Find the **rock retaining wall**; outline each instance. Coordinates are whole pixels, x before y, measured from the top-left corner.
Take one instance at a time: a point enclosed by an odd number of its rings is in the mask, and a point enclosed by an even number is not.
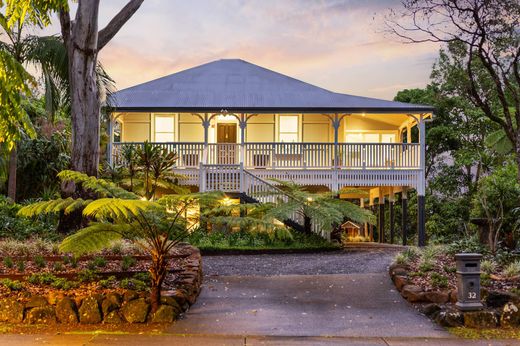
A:
[[[389,269],[389,274],[396,288],[406,300],[417,305],[422,312],[442,326],[449,327],[453,327],[464,326],[472,328],[494,328],[500,326],[507,327],[516,326],[520,326],[520,297],[507,292],[481,290],[481,295],[485,308],[479,311],[463,312],[455,308],[454,303],[457,303],[457,289],[449,290],[425,291],[419,286],[412,285],[408,278],[408,269],[405,265],[392,264]]]
[[[23,301],[19,300],[15,297],[9,297],[0,300],[0,322],[39,324],[61,323],[70,324],[80,323],[89,324],[106,323],[110,324],[127,323],[142,323],[146,322],[169,323],[176,319],[179,314],[187,310],[196,300],[200,292],[202,280],[202,264],[199,250],[189,245],[183,245],[183,251],[191,252],[190,256],[186,258],[182,271],[178,273],[175,280],[176,290],[162,292],[161,305],[154,314],[150,314],[150,303],[148,294],[127,290],[120,293],[114,292],[103,294],[95,294],[84,297],[73,297],[65,296],[60,293],[51,293],[46,296],[33,296]]]

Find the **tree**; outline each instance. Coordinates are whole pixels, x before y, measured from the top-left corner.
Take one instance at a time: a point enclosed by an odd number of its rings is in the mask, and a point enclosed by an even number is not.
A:
[[[479,183],[478,190],[475,196],[473,205],[472,216],[477,217],[484,218],[487,229],[487,241],[492,253],[496,252],[499,241],[504,232],[511,234],[515,234],[520,225],[518,222],[518,216],[515,214],[520,206],[520,184],[514,178],[517,174],[515,165],[509,163],[495,170],[492,174],[481,179]]]
[[[11,16],[8,22],[10,26],[18,21],[23,22],[26,17],[32,20],[37,20],[44,25],[50,24],[50,14],[55,11],[59,14],[63,41],[67,50],[71,103],[72,131],[72,139],[71,162],[72,169],[93,176],[97,176],[99,163],[100,123],[100,116],[101,104],[96,75],[97,57],[99,52],[117,33],[138,9],[145,0],[130,0],[117,15],[113,17],[106,27],[98,31],[98,16],[100,0],[78,0],[78,6],[74,20],[71,19],[69,6],[67,0],[34,1],[30,0],[7,0],[7,13]],[[0,0],[0,6],[4,2]]]
[[[68,213],[82,209],[82,215],[87,222],[83,228],[64,239],[60,246],[60,251],[73,253],[77,255],[100,250],[109,247],[112,241],[120,239],[126,239],[131,241],[151,256],[151,263],[149,270],[151,277],[151,297],[152,313],[157,310],[160,304],[161,288],[167,273],[168,265],[168,256],[177,244],[185,238],[196,225],[187,214],[189,209],[198,208],[201,204],[213,205],[224,196],[221,192],[207,193],[194,193],[174,195],[167,195],[156,201],[141,200],[137,195],[126,191],[109,182],[74,171],[62,171],[59,177],[65,181],[70,180],[92,194],[92,200],[84,200],[78,197],[33,203],[20,209],[18,215],[28,217],[33,217],[43,214],[63,212]]]
[[[485,116],[500,126],[511,143],[515,154],[516,166],[520,167],[520,33],[517,26],[520,21],[520,3],[516,0],[489,0],[483,1],[443,0],[402,0],[403,9],[400,13],[392,12],[387,18],[386,24],[390,33],[408,42],[416,43],[427,42],[436,42],[446,44],[452,65],[457,66],[460,71],[457,93],[469,100],[482,111]],[[517,180],[520,181],[520,168],[517,174]]]
[[[98,20],[99,0],[79,0],[77,10],[74,21],[72,21],[68,7],[62,6],[59,10],[59,14],[62,35],[68,54],[70,87],[71,93],[72,139],[71,168],[76,171],[83,172],[91,176],[97,176],[99,163],[100,114],[101,106],[99,98],[99,93],[94,72],[97,64],[97,56],[99,52],[117,33],[121,28],[139,8],[144,0],[131,0],[108,24],[104,29],[98,31]]]

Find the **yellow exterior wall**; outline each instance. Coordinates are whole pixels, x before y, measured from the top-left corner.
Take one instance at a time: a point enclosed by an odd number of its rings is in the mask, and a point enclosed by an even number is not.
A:
[[[204,142],[204,130],[199,120],[199,124],[193,123],[179,123],[179,142]]]
[[[167,115],[174,117],[174,135],[176,141],[185,142],[204,142],[204,130],[199,117],[189,113],[134,113],[118,113],[118,119],[122,124],[122,142],[141,142],[146,140],[155,141],[154,118],[157,114],[161,116]],[[402,122],[404,115],[380,115],[368,114],[364,116],[360,114],[352,114],[344,117],[339,130],[339,141],[344,143],[346,133],[360,132],[365,133],[394,133],[398,135],[398,123]],[[299,141],[308,142],[334,142],[334,133],[330,119],[324,114],[293,114],[299,116]],[[246,142],[279,142],[279,114],[259,114],[249,118],[246,130]],[[214,137],[216,118],[215,118],[209,130],[210,139]],[[236,142],[240,142],[238,135]]]
[[[303,142],[333,142],[333,132],[332,127],[330,123],[330,119],[326,116],[321,114],[303,114],[302,117],[303,121],[302,130],[302,138]]]
[[[248,120],[248,124],[246,128],[246,142],[276,142],[275,135],[275,114],[259,114],[252,117]]]
[[[122,123],[122,142],[142,142],[146,140],[150,140],[150,113],[125,113],[119,117]]]

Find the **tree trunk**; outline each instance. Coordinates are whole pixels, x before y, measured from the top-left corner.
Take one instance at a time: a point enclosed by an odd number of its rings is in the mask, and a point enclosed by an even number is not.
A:
[[[16,196],[17,174],[17,150],[16,143],[15,145],[10,152],[9,162],[8,185],[8,197],[12,199],[14,201],[16,201]]]
[[[515,147],[516,160],[517,168],[517,179],[520,184],[520,131],[519,129],[518,138],[518,143]]]
[[[152,254],[152,265],[150,269],[152,287],[151,288],[150,303],[151,301],[151,312],[153,313],[157,311],[160,305],[161,291],[162,285],[166,275],[167,266],[165,254],[160,254],[156,255]]]

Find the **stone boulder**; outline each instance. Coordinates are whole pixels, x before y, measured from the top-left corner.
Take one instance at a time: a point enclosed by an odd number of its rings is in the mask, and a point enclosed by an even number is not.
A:
[[[458,296],[457,298],[458,293],[457,289],[451,289],[449,293],[449,302],[455,304],[458,300]]]
[[[49,305],[49,304],[46,298],[42,296],[38,295],[34,295],[36,296],[32,296],[29,300],[25,305],[25,308],[28,309],[38,307],[43,307]]]
[[[50,324],[56,322],[56,316],[54,308],[48,305],[47,306],[43,306],[31,308],[27,313],[25,321],[30,324]]]
[[[417,302],[421,302],[425,300],[423,291],[420,287],[413,285],[404,285],[401,291],[401,295],[410,302],[413,303]]]
[[[10,298],[5,298],[0,300],[0,322],[19,323],[23,321],[24,315],[24,305],[16,300],[17,299],[13,297],[8,297]]]
[[[497,315],[494,311],[484,310],[480,311],[473,311],[464,313],[464,326],[471,328],[493,328],[497,327],[499,321]]]
[[[182,312],[182,307],[180,306],[175,298],[171,296],[162,296],[160,300],[160,303],[164,305],[167,305],[172,306],[177,313]]]
[[[501,308],[509,302],[514,302],[518,300],[517,296],[511,293],[502,291],[489,291],[486,296],[485,298],[485,302],[488,307],[497,308]]]
[[[103,323],[110,324],[119,324],[123,323],[123,320],[120,315],[118,311],[112,311],[106,315],[103,321]]]
[[[148,315],[150,309],[150,305],[146,302],[144,298],[137,298],[139,299],[132,300],[123,305],[122,309],[122,313],[127,322],[134,323],[144,323]]]
[[[444,311],[441,311],[436,315],[435,320],[438,324],[444,327],[459,327],[464,325],[464,318],[463,314],[459,311],[454,309],[448,309]]]
[[[55,312],[56,310],[56,315],[58,322],[63,323],[71,324],[78,323],[78,317],[76,304],[74,300],[70,298],[66,297],[57,302]]]
[[[440,306],[439,305],[434,303],[431,303],[421,306],[419,309],[420,312],[427,316],[431,318],[435,318],[433,317],[442,310]]]
[[[175,310],[172,306],[168,305],[161,305],[158,309],[153,315],[151,321],[151,322],[156,323],[172,323],[175,318],[176,318],[177,314]]]
[[[132,300],[137,299],[139,298],[139,294],[136,292],[132,290],[126,290],[123,296],[123,300],[126,302],[128,302]]]
[[[449,301],[449,292],[447,291],[428,291],[430,292],[425,292],[424,295],[425,300],[426,300],[433,303],[441,304],[445,303]]]
[[[94,324],[102,322],[102,317],[97,298],[91,296],[83,299],[81,306],[79,309],[79,317],[80,323],[87,324]]]
[[[404,286],[408,284],[408,278],[405,276],[400,275],[396,275],[394,276],[393,277],[393,281],[395,286],[398,291],[401,291]]]
[[[102,300],[101,307],[103,315],[104,316],[108,315],[111,312],[117,310],[121,307],[122,302],[122,298],[119,294],[115,293],[109,293],[103,301]]]
[[[515,304],[512,302],[508,302],[508,303],[504,305],[501,316],[500,322],[501,326],[507,327],[511,327],[520,326],[520,310],[519,305]]]

